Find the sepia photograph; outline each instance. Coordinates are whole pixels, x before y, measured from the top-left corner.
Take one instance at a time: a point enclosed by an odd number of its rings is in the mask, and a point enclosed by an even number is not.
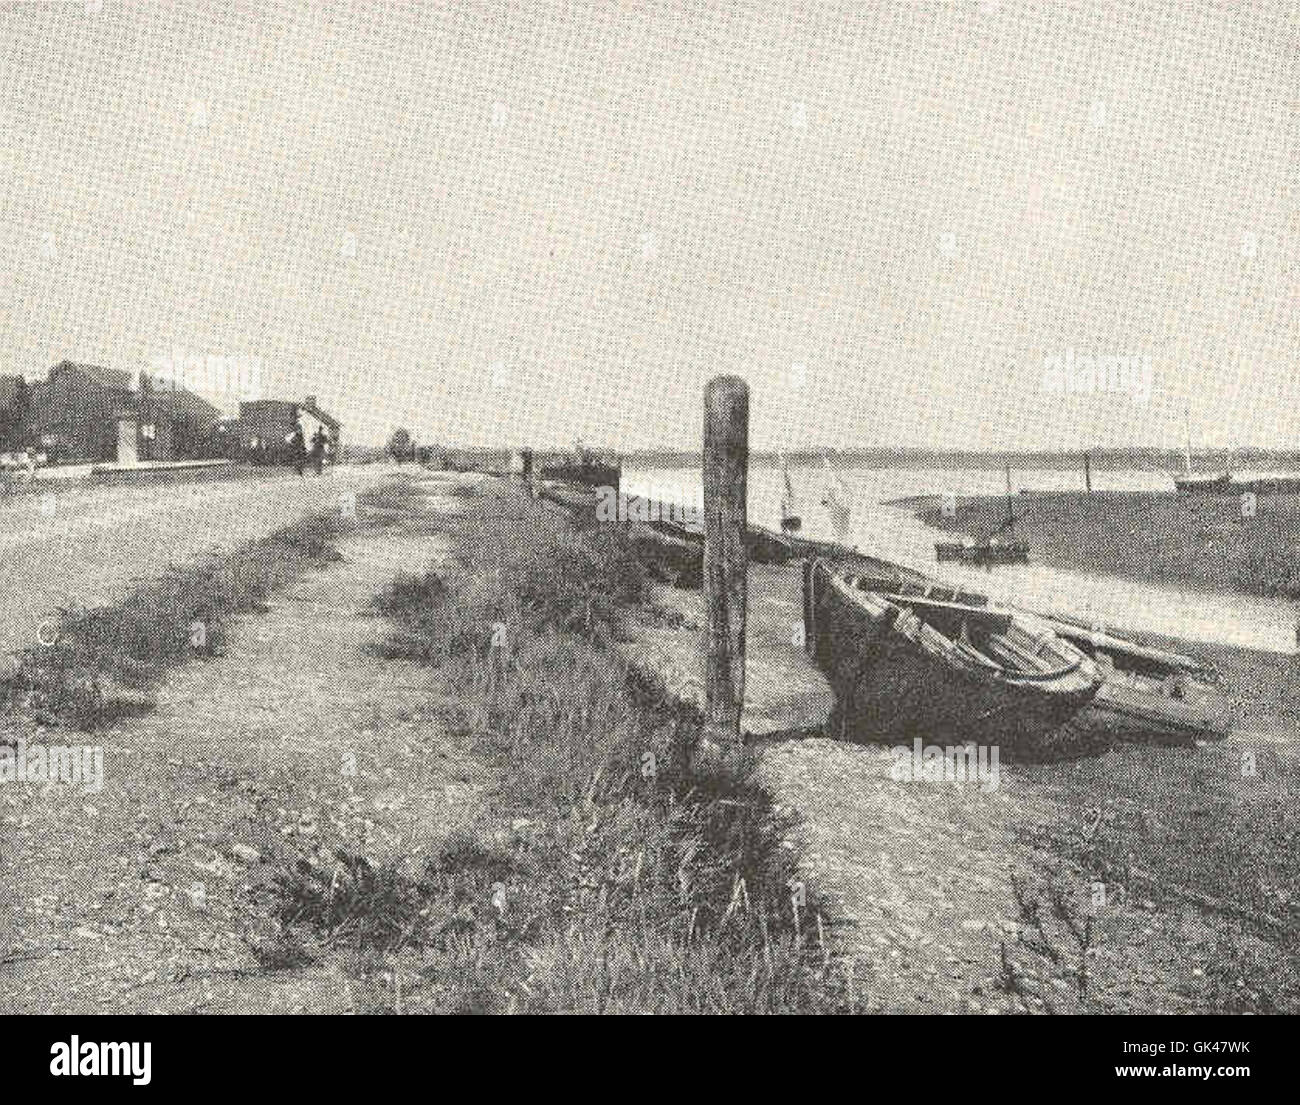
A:
[[[1199,1019],[1300,1013],[1300,3],[1273,0],[2,0],[0,41],[0,1010],[49,1038],[25,1060],[42,1079],[98,1076],[146,1086],[174,1034],[152,1015],[873,1015],[894,1037],[921,1015],[953,1015],[992,1042],[1001,1016],[1072,1018],[1071,1045],[1099,1080],[1250,1080],[1262,1022]],[[171,1067],[236,1033],[213,1019],[213,1035],[178,1032]]]

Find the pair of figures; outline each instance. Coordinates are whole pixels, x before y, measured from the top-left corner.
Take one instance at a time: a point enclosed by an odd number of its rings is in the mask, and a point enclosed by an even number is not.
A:
[[[302,426],[297,426],[290,440],[290,449],[291,461],[300,476],[304,474],[304,469],[309,463],[318,475],[322,474],[328,439],[323,427],[319,427],[313,436],[310,455],[307,450]]]

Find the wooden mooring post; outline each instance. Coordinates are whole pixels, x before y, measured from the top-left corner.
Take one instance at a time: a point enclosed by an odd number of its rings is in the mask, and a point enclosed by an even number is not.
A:
[[[746,381],[736,376],[718,376],[707,383],[704,396],[703,486],[704,498],[704,584],[709,633],[706,669],[706,727],[701,751],[709,756],[736,750],[741,744],[741,719],[745,687],[745,637],[747,606],[747,553],[746,549],[749,391]]]

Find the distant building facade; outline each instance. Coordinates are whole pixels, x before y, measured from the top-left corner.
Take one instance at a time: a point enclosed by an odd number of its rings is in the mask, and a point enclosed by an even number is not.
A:
[[[225,455],[258,463],[283,464],[289,459],[289,443],[296,428],[301,427],[308,450],[318,430],[323,430],[327,441],[327,460],[337,460],[341,437],[341,422],[320,408],[315,396],[309,396],[301,403],[290,400],[267,399],[241,402],[239,417],[221,424],[219,431],[225,442]]]
[[[320,408],[314,395],[301,402],[289,400],[242,401],[238,418],[222,420],[218,407],[171,380],[64,360],[50,369],[46,379],[30,383],[17,376],[0,376],[0,452],[33,446],[46,454],[51,462],[139,462],[220,457],[264,463],[284,463],[288,458],[288,443],[296,428],[301,427],[308,450],[318,431],[325,433],[327,460],[337,460],[340,444],[341,422]]]
[[[119,434],[118,418],[132,413],[134,396],[129,373],[100,366],[63,361],[51,368],[46,380],[31,384],[31,409],[29,418],[32,435],[51,461],[108,461],[117,459]]]
[[[31,445],[29,419],[31,398],[30,387],[22,376],[0,375],[0,452],[19,451]]]
[[[157,383],[148,376],[142,376],[138,395],[142,434],[140,442],[144,460],[194,459],[212,457],[218,453],[215,431],[221,412],[211,403],[187,389],[167,383]]]
[[[186,459],[213,454],[213,429],[220,415],[216,407],[191,392],[168,386],[156,387],[146,374],[135,380],[129,372],[64,360],[50,369],[46,379],[26,386],[26,398],[21,430],[9,432],[46,453],[51,461],[93,462]],[[15,388],[7,385],[0,388],[0,402]]]

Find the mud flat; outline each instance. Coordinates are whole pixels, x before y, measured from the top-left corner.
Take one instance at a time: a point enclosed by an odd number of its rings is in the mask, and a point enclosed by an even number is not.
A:
[[[1252,504],[1243,504],[1240,498],[1134,492],[1024,493],[1013,498],[1017,535],[1029,543],[1032,557],[1058,567],[1105,573],[1135,580],[1249,594],[1300,599],[1300,495],[1258,496]],[[916,499],[895,505],[911,505],[926,524],[946,531],[976,535],[993,531],[1006,518],[1007,500],[1002,495],[958,500],[953,511],[946,515],[937,499]]]

